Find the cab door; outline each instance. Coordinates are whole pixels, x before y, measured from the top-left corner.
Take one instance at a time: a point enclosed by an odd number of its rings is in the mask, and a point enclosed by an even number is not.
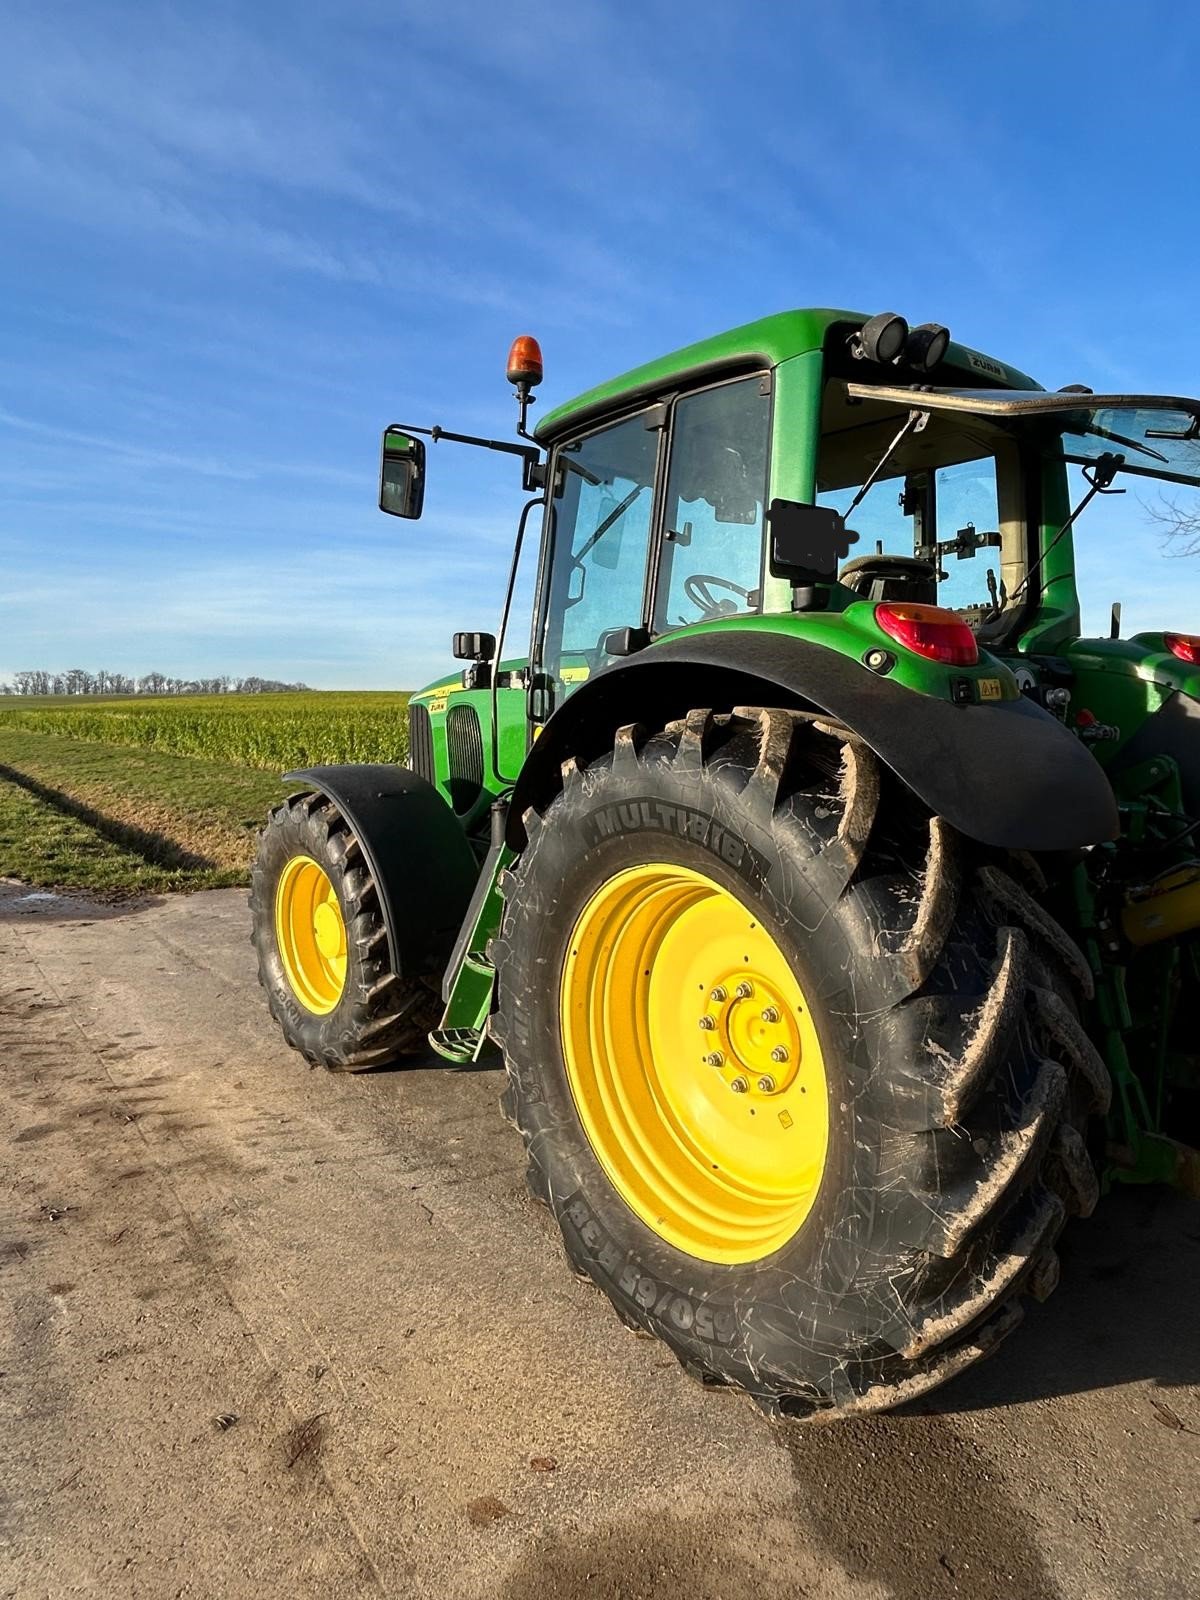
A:
[[[572,690],[614,659],[607,646],[614,631],[646,626],[648,579],[666,407],[658,404],[563,443],[554,452],[539,605],[533,643],[529,716],[534,724],[543,723]]]
[[[765,510],[771,418],[771,389],[767,374],[755,374],[678,396],[671,410],[661,536],[654,577],[650,627],[655,636],[679,627],[762,611]]]

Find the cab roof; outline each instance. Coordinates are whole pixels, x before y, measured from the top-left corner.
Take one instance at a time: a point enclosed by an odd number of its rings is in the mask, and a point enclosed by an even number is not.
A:
[[[624,404],[668,391],[679,382],[691,383],[741,369],[773,367],[796,356],[822,350],[831,329],[845,329],[847,334],[867,321],[870,314],[829,308],[806,308],[780,312],[682,348],[589,389],[546,414],[535,430],[536,439],[543,442],[556,438],[573,425],[583,425]],[[937,372],[944,383],[948,368],[969,376],[974,384],[993,384],[1005,389],[1037,389],[1041,386],[1018,369],[952,341]]]

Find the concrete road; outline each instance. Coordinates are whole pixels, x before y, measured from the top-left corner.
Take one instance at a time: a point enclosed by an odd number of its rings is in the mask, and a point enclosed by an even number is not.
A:
[[[10,896],[0,907],[0,1198],[0,1595],[29,1600],[63,1596],[358,1596],[775,1600],[790,1596],[1152,1599],[1200,1593],[1200,1207],[1167,1194],[1117,1194],[1072,1235],[1060,1290],[987,1365],[910,1413],[821,1429],[771,1430],[742,1398],[698,1390],[659,1346],[623,1331],[598,1293],[569,1275],[548,1217],[525,1196],[519,1142],[497,1114],[498,1073],[448,1071],[431,1059],[410,1069],[345,1079],[311,1071],[278,1040],[255,985],[243,895],[223,891],[117,912]]]

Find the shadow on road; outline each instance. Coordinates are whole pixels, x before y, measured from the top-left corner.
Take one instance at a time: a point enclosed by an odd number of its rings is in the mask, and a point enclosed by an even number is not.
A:
[[[1027,1301],[1025,1320],[992,1357],[931,1397],[924,1408],[948,1415],[987,1407],[1105,1389],[1130,1382],[1149,1381],[1165,1390],[1200,1382],[1200,1203],[1164,1188],[1118,1188],[1103,1199],[1092,1219],[1069,1226],[1060,1242],[1061,1284],[1043,1307]],[[1187,1422],[1200,1429],[1200,1416]]]

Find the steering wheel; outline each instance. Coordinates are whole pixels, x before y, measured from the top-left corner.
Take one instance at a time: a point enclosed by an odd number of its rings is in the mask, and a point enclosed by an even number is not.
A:
[[[750,590],[726,578],[717,575],[697,573],[690,574],[685,578],[683,587],[686,598],[704,613],[704,620],[714,619],[731,614],[729,608],[732,602],[715,597],[711,591],[714,586],[729,590],[748,603],[751,594]],[[736,604],[731,610],[738,611]]]

